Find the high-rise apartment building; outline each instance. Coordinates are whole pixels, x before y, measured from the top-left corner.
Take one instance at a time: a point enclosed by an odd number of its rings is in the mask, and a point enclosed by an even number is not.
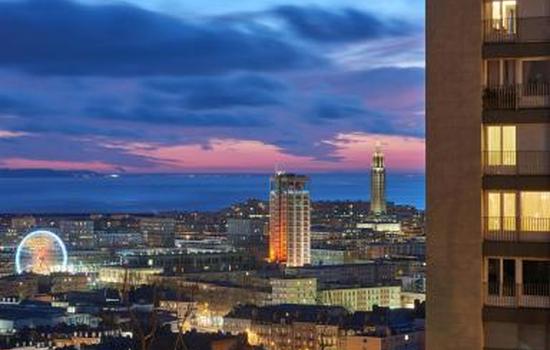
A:
[[[427,232],[428,236],[427,349],[494,350],[515,349],[550,350],[550,0],[427,0]]]
[[[385,190],[386,184],[384,160],[384,156],[378,144],[372,158],[371,171],[371,193],[370,210],[371,214],[376,215],[382,215],[386,213],[386,201]]]
[[[290,267],[299,267],[305,265],[310,264],[310,196],[307,187],[308,178],[302,175],[290,174],[279,172],[271,177],[270,204],[269,237],[269,261],[284,264]]]

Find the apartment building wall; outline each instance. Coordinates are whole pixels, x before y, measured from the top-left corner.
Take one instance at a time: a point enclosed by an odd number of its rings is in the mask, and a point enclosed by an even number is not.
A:
[[[308,178],[306,176],[293,174],[287,174],[283,172],[277,172],[271,179],[271,188],[269,196],[270,215],[269,226],[269,244],[268,261],[284,264],[290,267],[299,267],[310,264],[311,260],[310,251],[311,245],[310,228],[311,224],[310,209],[310,196],[307,187]]]
[[[482,87],[481,83],[482,69],[482,3],[478,0],[427,0],[427,120],[427,265],[427,350],[446,350],[483,349],[482,309],[482,285],[481,184],[481,137]]]
[[[537,0],[427,0],[427,232],[428,236],[427,349],[478,349],[493,350],[516,349],[549,350],[550,346],[550,146],[548,134],[550,122],[550,2]],[[491,141],[487,131],[492,128],[497,138]],[[497,128],[503,128],[500,137]]]

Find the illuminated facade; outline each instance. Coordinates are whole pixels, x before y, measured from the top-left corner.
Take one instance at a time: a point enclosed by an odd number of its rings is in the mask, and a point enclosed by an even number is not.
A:
[[[149,285],[152,277],[163,273],[163,268],[128,268],[115,266],[111,267],[106,267],[99,268],[98,278],[98,282],[104,285],[124,285],[125,283],[131,286]]]
[[[550,349],[550,58],[550,2],[546,0],[427,0],[427,7],[427,249],[427,350],[473,349]]]
[[[384,156],[379,147],[378,144],[372,158],[371,171],[371,193],[370,210],[371,214],[376,215],[382,215],[386,213],[386,197],[385,193],[386,181],[385,175]]]
[[[278,173],[271,178],[270,205],[269,238],[269,261],[284,264],[290,267],[299,267],[305,265],[310,264],[310,196],[306,186],[309,179],[305,176],[292,174]]]
[[[375,305],[382,307],[397,308],[401,307],[401,286],[377,286],[375,287],[368,287],[348,288],[332,289],[319,291],[318,296],[319,301],[322,305],[339,306],[345,307],[349,312],[364,311],[372,311]]]
[[[270,304],[316,304],[317,292],[317,282],[316,278],[273,278],[269,280],[272,290]]]

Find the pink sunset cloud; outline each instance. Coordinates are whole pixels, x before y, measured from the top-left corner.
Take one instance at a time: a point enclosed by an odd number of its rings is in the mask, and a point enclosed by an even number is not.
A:
[[[366,164],[370,165],[371,156],[377,144],[381,145],[382,150],[385,155],[386,167],[398,171],[406,171],[423,172],[425,164],[425,142],[423,138],[389,135],[360,133],[338,134],[334,140],[324,142],[336,147],[335,155],[342,158],[340,164],[351,169],[360,169]]]
[[[95,161],[89,162],[78,162],[54,160],[37,160],[21,158],[9,158],[0,160],[0,167],[15,169],[45,169],[68,170],[87,170],[101,172],[108,172],[116,170],[113,165],[102,162]]]
[[[270,172],[277,168],[285,169],[291,171],[361,171],[369,168],[371,156],[377,143],[380,143],[386,156],[388,168],[399,171],[422,172],[424,167],[424,140],[420,138],[360,133],[339,134],[333,139],[322,142],[336,148],[331,155],[335,160],[320,160],[313,157],[293,155],[287,153],[280,147],[255,140],[217,139],[212,139],[207,146],[196,144],[186,145],[164,146],[140,143],[105,145],[108,147],[124,151],[129,154],[146,157],[159,165],[147,171],[188,171],[211,172],[220,171],[241,172],[245,171]]]
[[[0,130],[0,139],[4,139],[20,137],[29,135],[29,134],[24,132],[20,132],[5,130]]]

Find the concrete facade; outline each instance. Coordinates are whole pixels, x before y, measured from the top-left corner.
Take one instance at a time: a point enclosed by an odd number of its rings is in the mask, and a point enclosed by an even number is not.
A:
[[[480,0],[427,0],[427,165],[427,335],[426,344],[428,350],[471,350],[483,348],[482,306],[482,246],[481,223],[481,143],[482,87],[481,83],[482,69],[482,4]]]
[[[427,220],[427,350],[468,349],[491,350],[517,349],[550,350],[550,141],[548,132],[550,123],[550,23],[549,2],[545,0],[427,0]]]

